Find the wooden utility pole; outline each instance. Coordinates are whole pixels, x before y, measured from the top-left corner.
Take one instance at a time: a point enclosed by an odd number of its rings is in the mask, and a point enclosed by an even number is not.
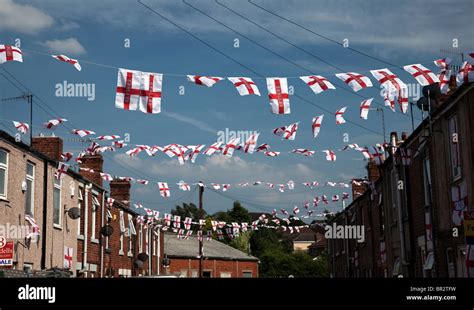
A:
[[[199,219],[203,219],[203,196],[204,188],[203,184],[200,180],[198,184],[199,192]],[[202,238],[198,239],[199,243],[199,278],[202,278],[203,274],[202,266],[203,260],[203,236],[201,233],[201,237]],[[202,232],[202,227],[200,227],[200,228]]]

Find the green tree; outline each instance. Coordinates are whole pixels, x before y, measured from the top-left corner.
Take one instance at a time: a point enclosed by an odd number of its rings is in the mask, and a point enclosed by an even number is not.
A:
[[[193,218],[194,219],[198,219],[199,217],[199,209],[195,204],[191,203],[187,204],[188,203],[183,203],[182,207],[178,205],[175,207],[176,208],[171,210],[171,214],[180,216],[183,219],[187,217]],[[203,213],[204,217],[207,215],[205,211],[203,209]]]

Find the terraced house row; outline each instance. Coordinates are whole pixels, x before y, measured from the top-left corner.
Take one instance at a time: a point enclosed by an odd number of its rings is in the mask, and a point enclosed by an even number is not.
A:
[[[389,148],[386,159],[382,165],[376,166],[372,161],[368,166],[369,185],[353,187],[354,201],[330,222],[340,225],[362,225],[365,233],[364,243],[353,239],[328,239],[329,262],[332,277],[474,277],[474,246],[466,241],[464,227],[464,211],[473,211],[474,141],[474,86],[471,82],[456,88],[451,82],[449,95],[433,96],[425,101],[432,106],[424,106],[429,116],[408,136],[404,133],[400,139],[395,132],[391,134],[391,144],[398,148]]]

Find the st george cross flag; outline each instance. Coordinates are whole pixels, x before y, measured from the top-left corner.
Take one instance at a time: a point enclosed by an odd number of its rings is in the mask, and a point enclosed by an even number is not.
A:
[[[13,123],[15,127],[18,131],[19,132],[24,135],[25,134],[29,131],[29,125],[26,123],[21,122],[13,121]]]
[[[228,80],[233,83],[237,90],[241,96],[254,94],[255,95],[260,96],[260,93],[256,85],[252,80],[251,78],[245,77],[229,77]]]
[[[137,110],[140,99],[141,87],[142,79],[141,72],[132,70],[124,69],[119,68],[118,75],[116,93],[115,107],[120,109],[129,110]]]
[[[356,92],[364,88],[371,87],[373,86],[371,80],[367,77],[361,74],[353,72],[348,72],[346,73],[341,73],[335,74],[336,76],[337,77],[343,81],[348,85]]]
[[[170,191],[167,183],[165,182],[158,182],[159,191],[161,196],[166,198],[169,197],[170,197]]]
[[[313,136],[315,139],[318,135],[320,131],[320,130],[324,115],[321,115],[314,117],[312,121],[312,128]]]
[[[363,119],[367,120],[370,107],[371,104],[373,100],[373,98],[371,98],[366,100],[365,100],[361,102],[360,107],[360,117]]]
[[[64,249],[64,262],[63,267],[66,269],[72,269],[73,263],[73,248],[65,246]]]
[[[140,111],[144,113],[156,114],[161,112],[161,99],[162,85],[163,75],[158,73],[142,72],[141,77],[140,95],[139,106]]]
[[[54,129],[60,124],[67,121],[66,119],[60,118],[56,118],[58,119],[53,119],[48,121],[44,123],[43,122],[43,127],[47,128],[48,129]]]
[[[64,55],[50,55],[54,58],[60,61],[61,61],[72,64],[78,71],[81,71],[81,66],[77,60],[75,59],[70,58]]]
[[[202,76],[196,75],[187,75],[187,79],[191,82],[192,82],[198,85],[203,85],[209,87],[211,87],[218,82],[224,78],[220,77]]]
[[[222,142],[217,142],[213,144],[204,151],[203,154],[210,156],[214,154],[215,153],[220,151],[220,148],[222,144]]]
[[[287,79],[285,78],[266,78],[269,97],[272,113],[277,114],[290,114],[291,110],[290,109],[290,105],[288,88]]]
[[[452,213],[452,221],[455,226],[459,226],[463,225],[464,219],[464,211],[466,211],[468,207],[468,199],[466,182],[464,181],[458,185],[452,186],[451,189]]]
[[[329,82],[325,77],[317,75],[314,75],[310,76],[301,76],[300,79],[306,83],[316,95],[326,90],[331,89],[335,89],[335,88],[332,83]]]
[[[462,65],[458,72],[456,76],[456,79],[458,86],[464,83],[473,82],[474,80],[474,69],[473,65],[469,62],[465,61]]]
[[[322,153],[323,151],[326,155],[326,159],[329,161],[336,161],[336,155],[333,150],[323,150]]]
[[[410,64],[412,65],[407,65],[403,67],[405,71],[406,71],[412,75],[422,86],[426,86],[431,84],[438,83],[439,81],[438,77],[431,71],[422,65],[420,64]]]
[[[12,61],[23,62],[22,55],[22,51],[18,48],[14,46],[6,45],[0,45],[0,64],[10,61]]]
[[[61,179],[63,178],[65,173],[67,173],[68,169],[69,169],[69,165],[65,163],[61,162],[58,163],[58,168],[55,174],[56,179],[60,180]]]
[[[257,142],[259,135],[259,133],[254,133],[247,139],[244,145],[244,152],[246,153],[253,154],[254,150],[255,152]]]
[[[224,147],[222,153],[223,155],[228,157],[232,157],[234,151],[240,141],[240,137],[236,137],[238,138],[231,139]]]
[[[346,122],[344,118],[343,119],[343,114],[344,114],[347,108],[348,107],[344,107],[336,111],[335,115],[336,117],[336,124],[344,124]]]
[[[89,130],[77,129],[73,129],[72,132],[72,134],[75,134],[81,136],[79,137],[84,137],[91,134],[95,134],[95,132]]]

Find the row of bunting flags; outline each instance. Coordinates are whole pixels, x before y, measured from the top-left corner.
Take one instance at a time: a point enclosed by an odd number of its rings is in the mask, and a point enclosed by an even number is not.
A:
[[[209,156],[219,153],[227,157],[232,157],[235,150],[250,154],[256,152],[260,152],[267,156],[272,157],[280,156],[281,152],[272,150],[269,144],[265,143],[258,145],[259,133],[254,133],[244,142],[240,144],[240,137],[232,138],[226,143],[218,141],[207,147],[203,144],[185,146],[175,143],[163,146],[135,145],[124,153],[132,157],[136,156],[143,151],[150,156],[156,156],[158,150],[171,158],[177,158],[180,166],[187,162],[195,163],[199,154],[203,154]],[[91,139],[92,141],[89,147],[79,153],[75,159],[79,164],[82,157],[86,155],[93,155],[109,151],[113,152],[128,146],[119,135],[101,135]],[[378,144],[372,147],[362,147],[355,143],[344,145],[344,147],[338,151],[344,151],[348,149],[352,149],[361,153],[365,159],[375,161],[377,165],[381,165],[385,158],[385,149],[390,147],[395,154],[398,149],[394,146]],[[283,140],[295,140],[296,135],[299,126],[299,122],[286,126],[275,128],[272,133],[283,138]],[[313,157],[317,151],[304,148],[298,148],[290,151],[289,154],[296,154],[308,157]],[[314,118],[312,124],[313,137],[318,136],[324,115],[321,115]],[[67,121],[66,119],[59,118],[50,120],[42,125],[44,128],[55,129],[58,125]],[[29,125],[26,123],[13,121],[14,125],[20,133],[25,134],[29,131]],[[411,160],[411,149],[400,150],[404,165],[409,165]],[[71,132],[83,138],[89,135],[95,135],[95,131],[80,129],[75,129]],[[336,161],[337,157],[335,150],[321,150],[325,155],[327,161]],[[70,152],[66,152],[62,156],[63,161],[66,162],[72,159],[74,154]],[[100,145],[97,141],[112,141],[110,145]],[[339,122],[343,121],[342,115],[338,114],[336,118]]]
[[[145,72],[120,68],[118,72],[115,107],[126,110],[139,110],[145,113],[155,114],[161,112],[161,103],[163,80],[163,73]],[[403,114],[407,112],[408,104],[408,91],[407,86],[400,78],[387,68],[369,70],[372,75],[380,84],[384,91],[383,98],[386,105],[395,111],[395,102],[397,101]],[[421,64],[412,64],[403,66],[404,70],[414,77],[420,85],[425,86],[438,83],[442,93],[447,93],[449,89],[449,81],[453,73],[450,67],[451,59],[445,58],[433,61],[440,71],[436,74]],[[270,77],[265,79],[272,113],[277,114],[291,114],[287,77]],[[346,84],[355,92],[374,86],[368,76],[355,72],[335,73],[335,76]],[[228,77],[227,79],[233,84],[241,96],[252,95],[261,96],[260,92],[255,82],[249,77]],[[300,79],[316,94],[329,90],[337,89],[326,77],[319,75],[300,76]],[[7,45],[0,45],[0,64],[9,61],[23,62],[23,53],[18,47]],[[456,75],[458,85],[474,81],[474,66],[468,61],[464,61]],[[217,83],[225,79],[224,77],[214,76],[187,75],[187,80],[197,85],[212,87]],[[72,65],[81,72],[81,67],[78,61],[65,55],[50,55],[55,59]],[[474,58],[474,53],[468,53],[469,57]]]

